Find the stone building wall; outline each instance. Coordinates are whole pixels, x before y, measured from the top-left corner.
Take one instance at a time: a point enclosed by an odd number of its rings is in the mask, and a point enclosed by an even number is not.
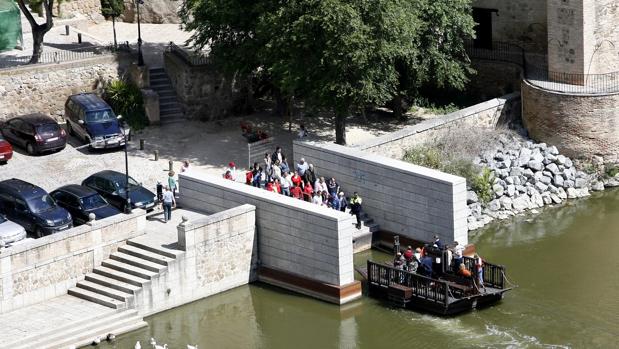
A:
[[[490,9],[497,9],[499,14],[492,14],[493,36],[493,40],[511,42],[519,45],[531,52],[545,52],[547,47],[547,31],[546,0],[474,0],[471,4],[475,7]]]
[[[521,67],[515,64],[485,60],[472,59],[472,67],[477,73],[472,75],[466,89],[466,93],[477,98],[481,101],[485,101],[519,91],[522,71]]]
[[[55,64],[41,64],[33,66],[23,66],[5,70],[0,70],[0,120],[4,120],[12,116],[36,112],[47,114],[61,121],[64,114],[64,104],[69,95],[82,92],[89,92],[102,87],[102,82],[117,79],[123,74],[129,62],[130,58],[124,55],[108,55],[100,57],[85,59],[78,61]]]
[[[164,52],[164,66],[178,97],[187,118],[201,120],[211,120],[222,119],[242,110],[246,104],[246,90],[242,81],[233,77],[222,76],[212,65],[191,65],[177,54],[173,52]]]
[[[178,16],[178,12],[182,4],[182,0],[149,0],[140,5],[140,23],[153,23],[157,24],[168,23],[180,23],[180,17]],[[124,22],[129,22],[133,23],[137,22],[136,0],[124,0],[125,6],[125,10],[121,18]]]
[[[594,155],[601,156],[608,162],[619,162],[619,94],[599,95],[572,95],[545,90],[532,86],[525,81],[522,86],[523,106],[523,121],[531,137],[537,141],[555,145],[561,153],[574,158],[589,158]]]
[[[4,249],[0,255],[0,313],[4,313],[66,294],[68,289],[74,287],[79,280],[83,279],[83,275],[91,271],[127,240],[136,236],[143,234],[146,221],[144,210],[137,210],[132,215],[119,215],[94,222],[93,226],[85,225],[55,234]]]
[[[101,4],[100,0],[72,0],[70,1],[64,1],[58,5],[63,16],[76,12],[84,15],[90,19],[96,22],[105,20],[101,13]]]
[[[595,41],[590,44],[594,44],[593,62],[590,74],[601,74],[619,71],[619,26],[616,24],[619,23],[619,2],[615,0],[596,0],[595,5],[595,22],[594,33]]]
[[[312,163],[319,173],[327,178],[335,177],[340,185],[346,190],[348,195],[355,191],[359,192],[363,200],[363,210],[385,231],[422,241],[430,241],[435,233],[441,236],[442,240],[450,243],[454,241],[466,245],[468,241],[466,194],[466,179],[386,157],[384,152],[379,155],[334,144],[319,144],[307,142],[295,141],[293,147],[295,159],[305,158],[308,163]]]

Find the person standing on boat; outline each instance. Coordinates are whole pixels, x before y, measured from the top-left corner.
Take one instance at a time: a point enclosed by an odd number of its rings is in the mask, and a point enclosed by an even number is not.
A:
[[[476,274],[478,280],[479,288],[482,289],[482,287],[485,291],[485,287],[483,281],[483,261],[481,257],[476,253],[475,252],[474,258],[475,262]]]
[[[434,244],[437,248],[442,250],[444,247],[444,245],[440,239],[438,235],[434,235]]]
[[[413,261],[413,254],[414,254],[411,246],[407,246],[407,250],[404,252],[403,256],[406,262],[406,269],[410,271],[411,264]]]
[[[459,245],[458,241],[454,241],[454,245],[453,249],[454,253],[454,268],[453,270],[457,272],[460,270],[460,265],[462,264],[463,260],[463,255],[464,247],[465,246]]]

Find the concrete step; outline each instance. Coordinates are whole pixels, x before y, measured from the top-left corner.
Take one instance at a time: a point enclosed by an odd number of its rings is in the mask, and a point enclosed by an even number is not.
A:
[[[112,278],[99,274],[94,273],[90,273],[85,275],[85,280],[94,283],[99,284],[103,286],[111,288],[130,294],[136,294],[141,288],[141,287]]]
[[[175,104],[160,105],[160,113],[162,114],[174,112],[182,112],[182,109],[181,109],[179,104],[177,103]]]
[[[180,109],[180,105],[177,101],[176,98],[172,98],[174,99],[169,99],[162,102],[160,99],[160,110],[177,109],[181,110]]]
[[[167,119],[161,118],[160,120],[160,124],[162,125],[166,125],[178,123],[183,123],[187,121],[187,119],[183,117],[180,117],[176,118]]]
[[[169,88],[171,89],[158,89],[160,90],[152,89],[156,91],[159,96],[160,100],[164,99],[165,98],[169,98],[173,97],[173,98],[177,99],[177,97],[176,93],[173,89]]]
[[[152,80],[151,78],[150,83],[150,87],[154,89],[154,87],[158,87],[163,86],[167,87],[170,86],[171,88],[171,82],[166,78],[159,78]]]
[[[149,73],[149,78],[150,80],[157,79],[164,77],[164,78],[168,78],[168,77],[165,71],[156,71],[158,72],[153,72]]]
[[[163,266],[167,266],[170,261],[174,260],[174,258],[150,251],[136,246],[130,245],[124,245],[120,247],[119,246],[118,251],[127,254],[155,263],[159,264]]]
[[[117,336],[126,333],[130,332],[148,325],[140,316],[128,319],[119,322],[103,324],[99,327],[87,332],[80,332],[76,333],[71,337],[67,337],[58,340],[52,343],[47,344],[44,348],[57,349],[65,349],[71,346],[80,347],[88,346],[92,344],[95,338],[99,338],[101,342],[105,341],[108,334],[113,333]]]
[[[132,301],[134,297],[133,293],[128,293],[119,290],[86,280],[83,280],[78,282],[76,286],[79,288],[82,288],[92,292],[98,293],[108,297],[113,298],[120,301],[128,303]]]
[[[176,256],[183,254],[183,251],[175,250],[168,249],[163,247],[153,246],[146,244],[133,240],[128,240],[127,245],[133,246],[158,254],[165,256],[172,259],[176,259]]]
[[[151,68],[149,69],[149,73],[156,72],[165,72],[165,68],[161,67],[157,68]]]
[[[110,278],[118,280],[122,282],[128,283],[135,286],[143,287],[151,282],[149,279],[146,279],[130,274],[114,269],[102,266],[94,269],[93,272]]]
[[[114,252],[109,258],[144,269],[157,273],[159,273],[166,269],[166,266],[128,254],[121,252]]]
[[[167,95],[165,96],[160,96],[159,99],[160,104],[174,103],[178,104],[178,100],[176,96],[177,95]]]
[[[158,273],[125,263],[117,260],[111,259],[107,259],[102,262],[102,266],[117,270],[122,272],[136,276],[141,278],[150,280],[154,276],[158,275]]]
[[[89,333],[98,328],[112,324],[124,323],[130,319],[137,319],[141,320],[136,310],[121,310],[115,313],[107,313],[96,317],[90,318],[86,317],[85,320],[78,323],[71,323],[67,325],[55,328],[49,331],[37,334],[29,337],[16,339],[13,343],[2,341],[7,344],[6,348],[19,349],[46,348],[61,348],[66,349],[69,345],[63,346],[51,345],[58,341],[65,341],[71,338],[74,338],[76,334]],[[110,331],[104,335],[111,332],[117,334],[121,334],[118,332]]]
[[[78,287],[74,287],[68,290],[68,294],[86,300],[114,309],[123,309],[127,306],[125,302],[91,291]]]

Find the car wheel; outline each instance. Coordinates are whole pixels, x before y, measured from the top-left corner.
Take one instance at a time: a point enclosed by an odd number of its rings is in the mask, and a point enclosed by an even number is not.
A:
[[[36,227],[35,232],[35,238],[38,238],[36,239],[43,237],[44,235],[40,227]]]
[[[27,143],[26,148],[28,154],[31,155],[35,155],[35,150],[33,145],[31,144],[33,143]]]
[[[70,123],[70,122],[67,121],[66,126],[67,124],[67,130],[69,135],[74,136],[75,136],[75,133]]]

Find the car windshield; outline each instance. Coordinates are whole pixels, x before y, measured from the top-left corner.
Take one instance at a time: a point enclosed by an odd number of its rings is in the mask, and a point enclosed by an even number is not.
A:
[[[37,126],[37,132],[40,133],[55,133],[59,131],[59,125],[55,124],[45,124]]]
[[[56,207],[55,203],[50,196],[46,194],[40,197],[34,198],[27,200],[27,203],[32,213],[38,213],[50,210]]]
[[[120,192],[124,192],[125,184],[125,177],[123,176],[123,177],[118,179],[116,183],[115,182],[118,191]],[[139,187],[142,186],[131,177],[129,177],[129,188],[130,190],[136,187]]]
[[[80,203],[84,210],[91,210],[99,208],[107,205],[107,203],[100,195],[96,194],[82,198],[80,198]]]
[[[85,118],[85,122],[90,123],[97,123],[108,122],[113,120],[117,120],[114,114],[111,110],[99,110],[101,111],[97,111],[87,112]]]

